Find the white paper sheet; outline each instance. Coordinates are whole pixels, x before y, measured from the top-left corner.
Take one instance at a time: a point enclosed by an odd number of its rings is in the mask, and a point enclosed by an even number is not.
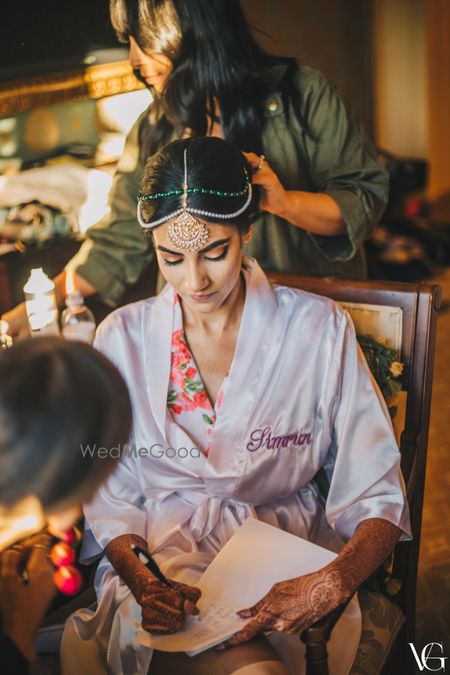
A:
[[[149,647],[163,651],[184,651],[192,656],[224,640],[243,627],[248,621],[237,616],[236,611],[251,606],[264,596],[277,581],[307,574],[321,568],[329,563],[336,557],[335,553],[255,519],[247,519],[226,544],[209,566],[196,585],[203,591],[198,604],[200,615],[188,617],[182,630],[173,635],[157,636],[150,633],[140,633],[137,641]]]

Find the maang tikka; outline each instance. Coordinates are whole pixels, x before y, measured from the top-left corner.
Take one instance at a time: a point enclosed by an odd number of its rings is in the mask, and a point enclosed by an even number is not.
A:
[[[209,236],[208,228],[200,221],[188,212],[188,193],[187,170],[187,147],[184,151],[184,178],[182,200],[182,212],[170,225],[168,231],[168,235],[171,241],[182,251],[197,251],[205,245]]]
[[[151,229],[173,218],[174,222],[169,225],[168,235],[171,241],[182,251],[196,251],[203,247],[208,240],[209,232],[205,224],[196,218],[193,214],[200,215],[212,221],[228,220],[236,218],[244,212],[250,204],[252,199],[252,185],[245,170],[245,187],[238,191],[223,191],[204,188],[189,188],[187,177],[187,147],[184,151],[184,180],[182,189],[176,189],[161,193],[155,193],[147,195],[139,194],[137,208],[137,218],[140,225],[145,229]],[[247,198],[243,206],[238,210],[228,214],[216,213],[200,209],[191,208],[188,203],[188,195],[196,193],[206,194],[215,196],[236,198],[247,194]],[[146,222],[142,219],[141,206],[143,202],[178,195],[182,195],[182,208],[154,221]]]

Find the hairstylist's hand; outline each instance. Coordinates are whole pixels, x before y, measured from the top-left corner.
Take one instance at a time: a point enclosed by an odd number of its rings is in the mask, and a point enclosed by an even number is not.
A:
[[[49,559],[49,535],[36,535],[28,540],[21,542],[22,548],[10,548],[3,551],[0,557],[0,609],[3,632],[15,643],[27,660],[31,661],[35,659],[34,643],[35,635],[43,619],[45,612],[56,592],[53,580],[54,569]],[[23,583],[19,575],[18,564],[25,550],[31,546],[31,550],[26,567],[29,580],[27,586]]]
[[[149,574],[149,578],[142,587],[140,597],[138,601],[142,608],[142,627],[149,632],[160,634],[175,633],[183,627],[186,615],[199,613],[196,604],[201,595],[200,589],[170,579],[173,589],[167,586]]]
[[[304,576],[286,580],[274,584],[268,593],[258,602],[254,606],[239,611],[238,615],[242,618],[250,618],[245,627],[215,648],[219,650],[235,646],[251,639],[258,633],[264,631],[276,631],[292,633],[299,633],[333,610],[350,597],[343,587],[338,573],[334,572],[332,568],[328,567],[313,573]]]
[[[260,205],[262,209],[282,217],[287,205],[287,194],[279,179],[266,160],[252,152],[243,152],[244,155],[253,168],[254,172],[251,178],[253,185],[259,185],[262,189]]]

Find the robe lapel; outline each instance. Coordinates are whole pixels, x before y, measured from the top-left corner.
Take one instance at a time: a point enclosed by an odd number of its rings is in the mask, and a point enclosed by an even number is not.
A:
[[[152,413],[162,436],[165,437],[165,425],[167,410],[167,396],[170,373],[172,329],[173,321],[173,288],[169,285],[158,295],[152,307],[147,309],[147,313],[143,330],[144,336],[143,344],[145,369],[146,387]]]
[[[261,373],[265,363],[275,321],[276,307],[275,294],[262,269],[254,258],[244,257],[243,261],[246,271],[246,296],[235,353],[230,370],[222,404],[214,427],[210,452],[205,468],[206,475],[213,479],[216,472],[223,479],[225,474],[232,476],[240,475],[240,467],[244,468],[243,441],[255,403]],[[144,328],[144,356],[146,385],[152,413],[162,436],[166,437],[167,395],[170,373],[171,341],[173,322],[173,288],[168,285],[157,298],[146,316]]]
[[[243,440],[248,428],[248,422],[255,407],[259,381],[265,364],[274,326],[277,307],[274,292],[263,271],[254,258],[244,257],[245,272],[247,281],[246,296],[235,353],[229,373],[222,403],[213,432],[211,448],[207,464],[206,471],[212,480],[216,474],[222,477],[225,475],[238,476],[244,468],[245,460],[243,452]]]

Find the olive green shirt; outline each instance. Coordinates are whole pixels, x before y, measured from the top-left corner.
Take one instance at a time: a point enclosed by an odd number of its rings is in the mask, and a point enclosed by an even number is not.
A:
[[[307,274],[364,277],[366,272],[362,242],[371,235],[383,212],[388,195],[388,174],[378,163],[375,151],[359,123],[354,120],[347,105],[336,88],[319,73],[308,67],[300,67],[295,77],[295,98],[300,116],[296,116],[293,105],[287,114],[276,88],[265,104],[266,123],[263,134],[263,145],[266,158],[286,189],[326,193],[334,199],[340,208],[346,228],[346,235],[329,237],[311,234],[279,217],[265,211],[255,223],[253,239],[244,247],[244,254],[255,256],[264,269]],[[86,240],[70,266],[96,288],[105,303],[116,307],[127,288],[134,284],[151,261],[157,264],[152,241],[146,238],[136,219],[136,201],[143,169],[138,144],[139,130],[148,110],[137,121],[128,136],[123,154],[119,162],[109,197],[110,212],[99,222],[88,230]],[[270,75],[277,82],[285,70],[283,66],[274,68]]]

